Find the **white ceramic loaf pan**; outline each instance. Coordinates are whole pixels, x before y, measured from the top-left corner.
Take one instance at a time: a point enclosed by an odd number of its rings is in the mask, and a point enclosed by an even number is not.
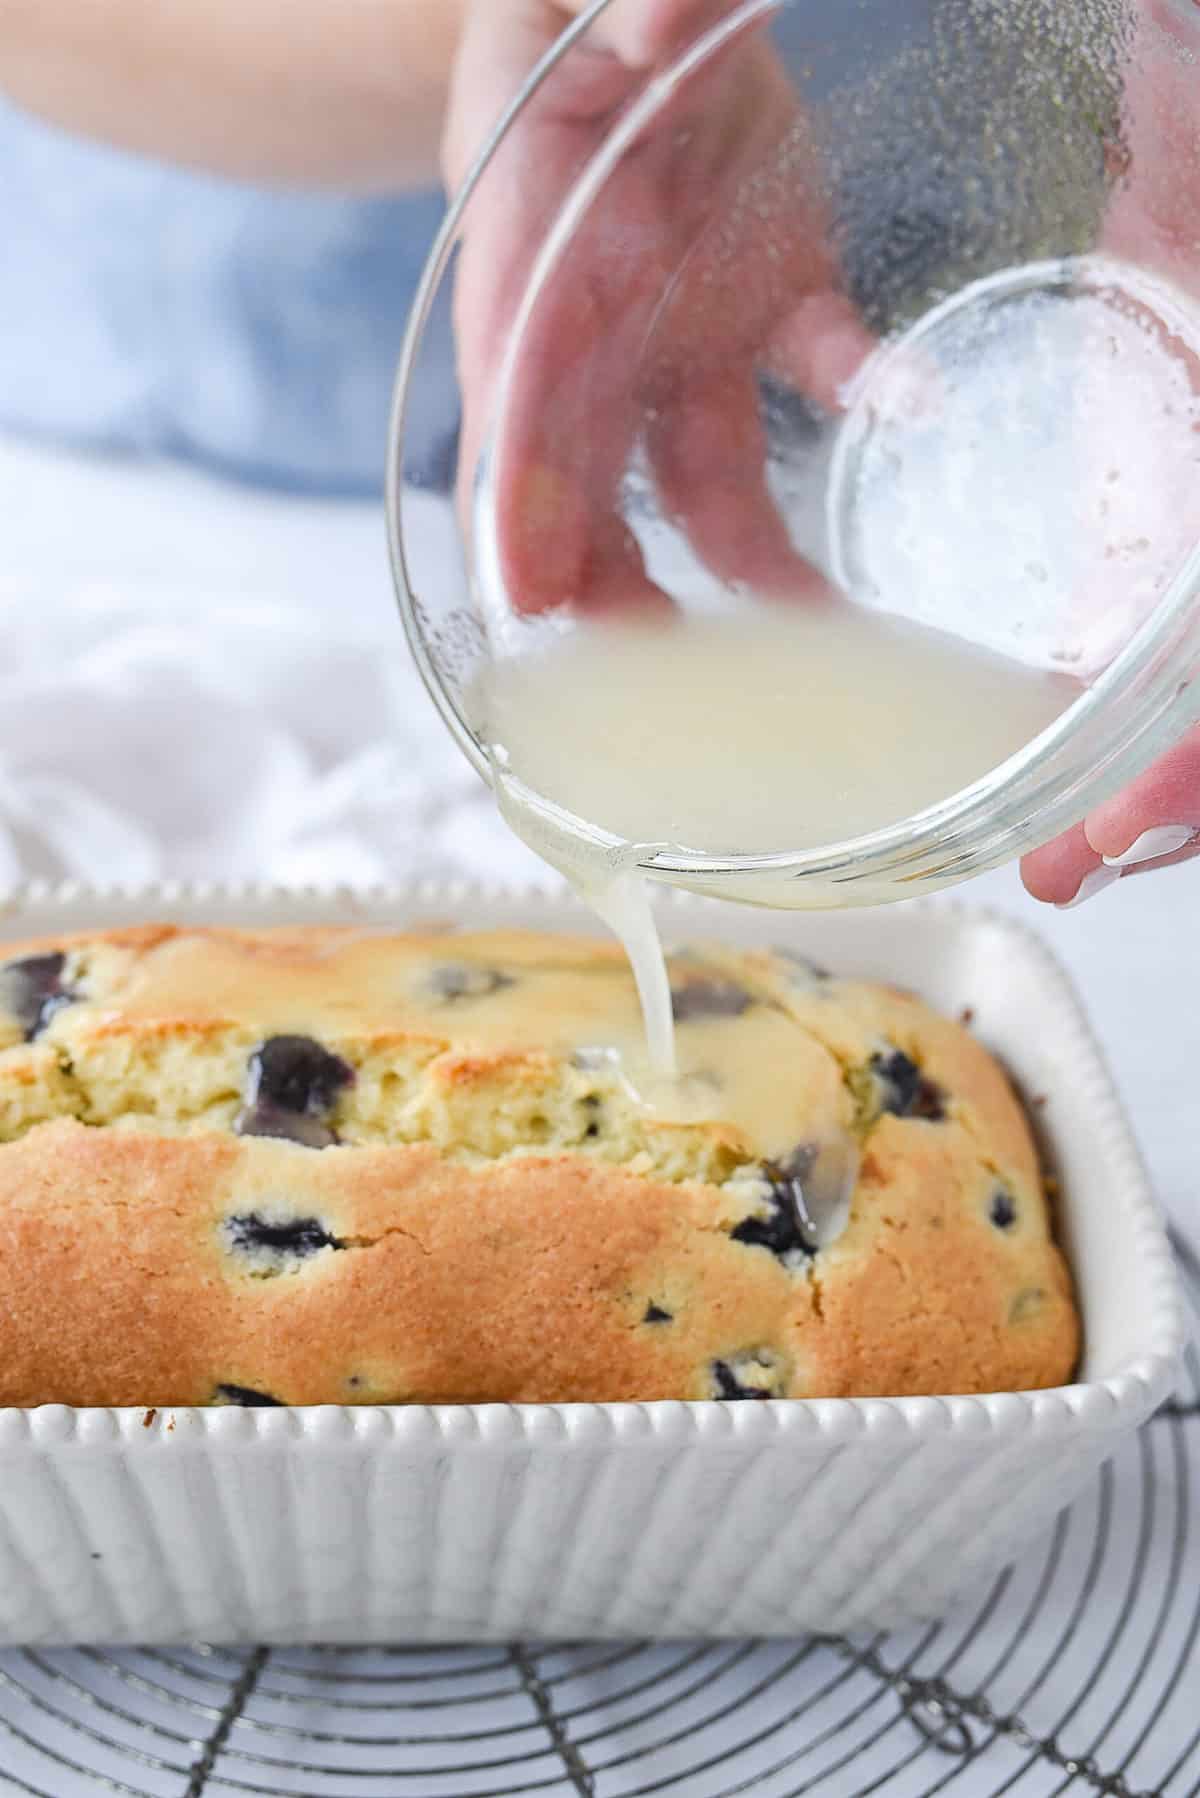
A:
[[[907,984],[950,1013],[970,1006],[979,1035],[1001,1055],[1027,1094],[1038,1095],[1046,1146],[1063,1187],[1062,1228],[1082,1298],[1087,1345],[1079,1383],[1056,1391],[910,1400],[584,1406],[118,1412],[58,1408],[0,1412],[0,1640],[7,1643],[440,1640],[777,1635],[886,1626],[941,1614],[959,1593],[1018,1555],[1168,1393],[1178,1369],[1184,1325],[1171,1259],[1142,1165],[1099,1050],[1066,979],[1039,941],[1000,917],[951,905],[797,918],[684,902],[663,905],[668,936],[794,943],[830,967]],[[156,919],[255,924],[326,921],[394,927],[430,920],[594,930],[578,906],[537,895],[428,887],[372,896],[164,890],[132,894],[32,891],[3,906],[0,936],[7,940]]]

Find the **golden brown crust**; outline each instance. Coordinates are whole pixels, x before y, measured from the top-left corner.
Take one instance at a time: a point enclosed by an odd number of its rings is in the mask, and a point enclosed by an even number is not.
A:
[[[794,977],[783,959],[712,950],[703,965],[743,984],[753,1000],[742,1015],[703,1017],[680,1027],[681,1043],[724,1092],[717,1078],[746,1055],[771,1058],[782,1132],[798,1144],[853,1135],[862,1153],[847,1226],[815,1254],[769,1247],[745,1223],[770,1219],[764,1172],[778,1148],[754,1138],[771,1113],[644,1120],[618,1074],[577,1068],[568,1038],[595,1047],[637,1021],[627,971],[610,946],[506,932],[478,938],[382,938],[338,931],[184,932],[152,928],[10,948],[6,961],[63,950],[78,993],[34,1039],[0,1052],[0,1404],[164,1405],[220,1401],[224,1387],[291,1403],[630,1400],[967,1392],[1051,1386],[1070,1378],[1079,1346],[1069,1275],[1052,1239],[1030,1131],[998,1064],[969,1035],[908,996],[865,985]],[[356,1080],[331,1113],[342,1142],[322,1149],[234,1132],[249,1058],[264,1036],[300,1028],[353,1065]],[[480,990],[444,997],[448,964]]]

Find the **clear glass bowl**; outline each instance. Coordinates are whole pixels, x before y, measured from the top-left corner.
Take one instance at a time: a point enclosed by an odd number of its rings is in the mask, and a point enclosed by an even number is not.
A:
[[[612,501],[656,585],[684,610],[737,613],[757,586],[752,533],[715,574],[664,496],[652,449],[702,387],[752,367],[770,502],[795,551],[857,607],[934,626],[1038,669],[1072,673],[1080,695],[1049,729],[980,781],[907,819],[847,841],[745,856],[654,850],[640,864],[654,878],[727,897],[794,907],[879,902],[950,884],[1024,853],[1080,819],[1200,716],[1200,171],[1200,10],[1177,0],[716,0],[690,9],[696,22],[596,126],[578,129],[579,95],[596,74],[598,35],[614,0],[598,0],[545,58],[492,132],[444,225],[413,310],[397,385],[387,502],[396,584],[411,647],[435,705],[483,779],[492,780],[491,748],[471,725],[468,692],[490,661],[572,628],[583,606],[555,606],[531,620],[509,591],[493,496],[517,452],[584,484],[594,477],[597,408],[622,407],[630,423]],[[466,270],[473,304],[500,304],[487,372],[449,400],[454,293]],[[835,383],[812,372],[837,352],[810,292],[814,218],[840,316],[853,314],[874,347]],[[767,67],[774,111],[724,124],[725,97]],[[526,249],[505,235],[515,183],[540,195],[544,215]],[[566,375],[530,413],[531,369],[550,343]],[[705,478],[745,480],[745,445],[731,434]],[[447,395],[440,450],[427,431],[430,393]],[[597,322],[592,338],[578,328],[581,293]],[[590,819],[571,821],[582,835],[616,846]],[[535,156],[574,157],[549,179]],[[531,796],[549,821],[563,822],[552,800]]]

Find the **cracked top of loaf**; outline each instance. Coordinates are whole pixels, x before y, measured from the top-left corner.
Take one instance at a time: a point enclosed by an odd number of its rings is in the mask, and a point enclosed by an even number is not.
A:
[[[795,953],[686,947],[671,958],[680,1078],[666,1082],[646,1065],[633,977],[615,945],[528,933],[182,930],[164,926],[11,946],[0,984],[0,1402],[108,1404],[635,1400],[970,1392],[1055,1385],[1071,1376],[1079,1327],[1028,1123],[998,1064],[968,1032],[901,991],[830,977]]]

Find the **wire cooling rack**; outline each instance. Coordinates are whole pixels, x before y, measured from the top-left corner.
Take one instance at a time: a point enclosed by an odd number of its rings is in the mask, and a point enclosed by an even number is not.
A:
[[[856,1798],[860,1795],[1053,1798],[1066,1791],[1122,1798],[1196,1798],[1200,1791],[1200,1355],[1191,1351],[1184,1387],[1025,1560],[942,1625],[887,1638],[760,1643],[424,1648],[10,1652],[0,1656],[0,1792],[47,1798],[227,1798],[231,1793],[293,1798],[639,1798],[661,1793],[681,1798]],[[1176,1244],[1200,1314],[1200,1259],[1183,1242]]]

